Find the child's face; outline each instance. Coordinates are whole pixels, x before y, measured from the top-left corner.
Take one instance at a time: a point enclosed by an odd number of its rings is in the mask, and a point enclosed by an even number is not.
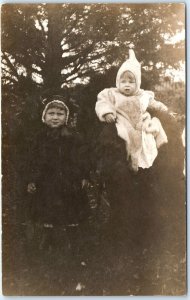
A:
[[[120,92],[127,96],[130,96],[134,94],[136,90],[137,86],[135,77],[132,72],[128,71],[127,71],[123,73],[120,78],[119,87]]]
[[[46,113],[44,119],[47,126],[53,128],[57,128],[64,125],[66,121],[66,113],[64,109],[58,108],[49,108]]]

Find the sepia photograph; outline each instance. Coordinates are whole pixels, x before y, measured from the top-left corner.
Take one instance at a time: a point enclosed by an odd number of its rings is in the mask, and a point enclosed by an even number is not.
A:
[[[1,5],[1,56],[2,196],[2,291],[4,296],[183,296],[187,294],[186,229],[187,225],[186,194],[186,8],[184,3],[164,3],[16,3]]]

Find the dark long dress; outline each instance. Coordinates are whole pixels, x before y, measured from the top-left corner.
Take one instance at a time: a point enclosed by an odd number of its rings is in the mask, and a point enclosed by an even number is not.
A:
[[[97,167],[100,172],[102,180],[105,184],[111,208],[111,216],[108,228],[114,245],[120,240],[135,239],[138,244],[153,242],[161,244],[166,236],[167,229],[172,225],[176,224],[175,217],[181,219],[181,225],[176,230],[184,232],[185,214],[185,187],[183,179],[183,167],[184,151],[181,140],[181,130],[179,124],[171,117],[166,113],[157,113],[152,110],[151,115],[159,118],[166,132],[168,139],[168,144],[162,146],[152,167],[148,169],[140,169],[136,175],[130,171],[126,158],[126,150],[125,143],[122,139],[118,137],[115,124],[105,124],[98,138],[96,147]],[[174,230],[172,232],[174,240]],[[106,232],[107,236],[110,234]]]

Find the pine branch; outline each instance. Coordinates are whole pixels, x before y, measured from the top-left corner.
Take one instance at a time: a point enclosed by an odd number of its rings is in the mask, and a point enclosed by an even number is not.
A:
[[[8,56],[4,51],[3,53],[3,57],[6,61],[7,65],[11,70],[16,78],[19,79],[19,76],[17,72],[15,67],[14,66],[11,62]]]
[[[2,78],[2,80],[6,80],[10,81],[14,83],[18,83],[18,81],[11,77],[7,76],[2,76],[1,80]]]
[[[65,67],[69,66],[70,63],[74,62],[78,59],[80,59],[80,61],[84,62],[84,61],[87,56],[93,49],[95,45],[95,42],[94,42],[83,50],[78,53],[77,54],[70,57],[64,58],[63,56],[63,62],[67,62],[62,66]],[[76,51],[76,47],[74,50]],[[70,49],[67,51],[71,51]]]
[[[45,29],[39,16],[38,15],[37,13],[36,17],[38,21],[40,27],[43,32],[46,33],[45,30]]]

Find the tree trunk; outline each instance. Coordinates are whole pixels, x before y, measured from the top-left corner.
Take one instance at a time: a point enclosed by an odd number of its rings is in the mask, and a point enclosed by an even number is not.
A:
[[[59,90],[61,87],[61,72],[62,66],[61,68],[62,54],[61,42],[62,40],[62,33],[61,28],[56,24],[61,24],[61,13],[58,11],[56,6],[52,4],[53,5],[47,5],[48,21],[47,43],[46,58],[45,66],[43,71],[44,85],[45,90],[48,89],[55,90]]]

